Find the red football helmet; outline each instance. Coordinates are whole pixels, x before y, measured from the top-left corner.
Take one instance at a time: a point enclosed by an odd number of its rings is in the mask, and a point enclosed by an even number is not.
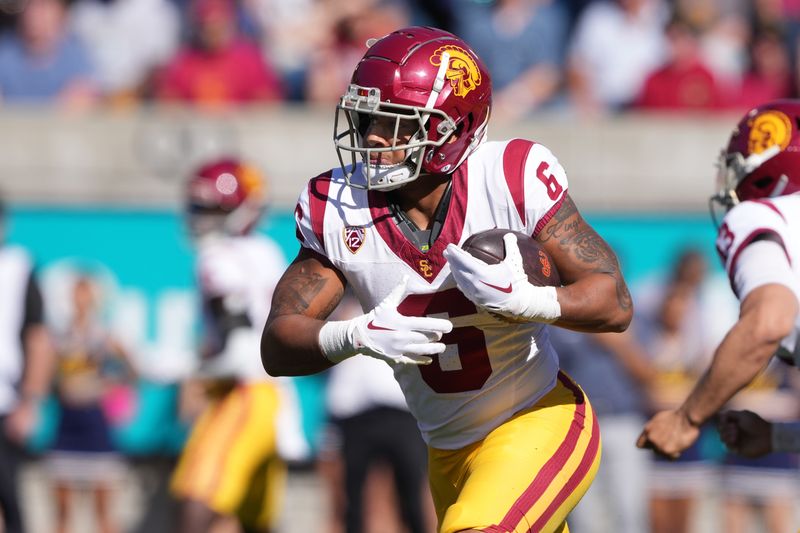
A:
[[[729,209],[741,201],[779,196],[800,191],[800,104],[800,100],[777,100],[752,109],[746,113],[734,130],[727,147],[721,154],[719,159],[718,192],[711,198],[712,204],[717,203]]]
[[[194,235],[199,236],[211,233],[221,233],[229,235],[242,235],[247,233],[254,227],[265,209],[265,180],[257,169],[234,158],[222,158],[204,164],[193,173],[187,184],[187,209],[190,227]]]
[[[484,139],[491,105],[491,82],[487,69],[466,43],[451,33],[431,27],[408,27],[367,43],[369,48],[355,69],[349,87],[337,106],[334,140],[340,162],[349,184],[361,188],[390,190],[417,178],[421,172],[436,174],[451,174]],[[394,132],[410,130],[415,132],[407,143],[377,148],[365,148],[363,135],[373,116],[394,121]],[[404,149],[406,159],[399,165],[376,165],[371,163],[370,154]],[[357,156],[361,156],[362,166],[358,166]]]

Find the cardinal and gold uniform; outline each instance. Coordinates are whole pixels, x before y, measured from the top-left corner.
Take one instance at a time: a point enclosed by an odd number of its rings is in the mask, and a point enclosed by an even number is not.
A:
[[[394,365],[393,370],[429,447],[429,474],[441,532],[450,533],[469,528],[491,531],[564,531],[566,516],[591,483],[600,459],[600,436],[594,413],[580,388],[559,370],[557,357],[549,341],[548,326],[540,323],[509,324],[481,311],[458,290],[442,253],[449,243],[461,244],[473,234],[492,228],[506,228],[536,236],[562,205],[567,189],[566,173],[550,151],[538,143],[519,139],[481,144],[453,174],[450,205],[439,236],[425,252],[410,242],[396,225],[385,195],[348,186],[339,168],[311,180],[299,200],[295,213],[299,240],[305,248],[326,258],[343,274],[364,309],[373,309],[408,275],[408,295],[397,309],[405,315],[447,317],[455,327],[441,339],[448,347],[428,366]]]
[[[171,492],[181,499],[198,501],[219,514],[238,517],[245,527],[266,528],[275,526],[281,506],[286,474],[285,458],[296,459],[305,454],[307,445],[300,430],[298,409],[290,382],[266,376],[258,356],[258,339],[268,312],[273,289],[285,266],[282,253],[274,242],[258,235],[206,239],[200,243],[197,266],[199,283],[204,301],[204,346],[211,346],[211,355],[200,365],[199,374],[208,389],[209,403],[195,424],[172,479]],[[220,320],[239,321],[238,325],[228,333]],[[226,308],[224,314],[209,308],[220,304]]]

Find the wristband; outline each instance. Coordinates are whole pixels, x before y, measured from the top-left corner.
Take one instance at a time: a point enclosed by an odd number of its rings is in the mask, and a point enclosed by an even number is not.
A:
[[[550,286],[535,286],[528,283],[527,297],[528,302],[521,314],[526,317],[539,322],[552,323],[561,317],[561,308],[557,298],[557,294],[556,287]]]
[[[771,444],[773,452],[791,452],[795,453],[800,452],[800,423],[796,422],[790,423],[771,423]]]
[[[357,354],[356,350],[352,343],[350,330],[353,322],[347,319],[346,321],[330,321],[325,323],[320,330],[318,337],[318,342],[323,356],[333,363],[338,363]]]

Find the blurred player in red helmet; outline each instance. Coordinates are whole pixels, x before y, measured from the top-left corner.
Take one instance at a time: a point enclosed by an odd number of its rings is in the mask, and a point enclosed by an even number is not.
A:
[[[738,392],[762,372],[774,355],[793,365],[800,363],[800,314],[800,194],[800,100],[778,100],[749,110],[735,128],[729,142],[720,159],[719,190],[712,198],[712,204],[722,205],[727,211],[718,232],[717,249],[730,278],[731,286],[741,303],[740,316],[716,350],[711,364],[682,405],[678,409],[657,413],[646,425],[637,445],[675,458],[698,438],[700,425],[711,418]],[[721,436],[731,448],[753,456],[753,446],[761,451],[800,451],[800,432],[795,425],[775,425],[770,432],[750,431],[760,424],[750,416],[733,413],[722,417]],[[750,440],[766,440],[760,444]]]
[[[600,459],[600,433],[591,407],[579,386],[561,372],[548,335],[547,323],[589,331],[625,330],[632,315],[631,301],[614,253],[582,218],[567,192],[566,172],[546,146],[521,139],[490,143],[485,135],[491,109],[492,87],[488,71],[466,42],[452,34],[435,28],[410,26],[370,42],[339,102],[333,138],[342,166],[310,180],[294,211],[301,250],[276,288],[272,311],[262,338],[262,360],[272,375],[312,374],[357,354],[383,359],[391,366],[428,445],[430,482],[441,533],[480,531],[567,531],[566,517],[591,483]],[[565,286],[537,288],[527,281],[514,234],[505,235],[506,260],[490,266],[458,248],[471,234],[497,227],[533,235],[554,259]],[[349,284],[366,313],[350,320],[325,321]]]
[[[245,164],[234,158],[223,158],[201,166],[193,175],[187,184],[186,207],[190,228],[194,236],[199,237],[214,235],[242,236],[250,233],[264,211],[266,199],[266,185],[262,176],[256,168]]]
[[[259,335],[269,311],[269,304],[275,284],[286,266],[282,253],[273,241],[253,231],[266,206],[265,182],[259,170],[234,158],[224,158],[204,164],[189,178],[186,195],[188,222],[197,246],[197,277],[202,303],[203,327],[196,381],[203,386],[208,402],[195,424],[172,479],[171,490],[182,503],[180,532],[207,532],[221,521],[238,521],[245,531],[273,531],[280,508],[285,474],[284,458],[299,459],[306,453],[306,446],[299,429],[299,417],[291,383],[268,377],[259,363],[258,352]]]

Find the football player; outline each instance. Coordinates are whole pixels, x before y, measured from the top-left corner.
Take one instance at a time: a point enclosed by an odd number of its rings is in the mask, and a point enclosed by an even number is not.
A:
[[[800,100],[780,100],[749,110],[737,125],[720,159],[719,190],[712,198],[712,206],[720,205],[727,210],[719,230],[716,244],[733,289],[741,303],[739,318],[716,349],[712,362],[681,406],[675,409],[659,412],[646,425],[636,445],[676,458],[698,438],[700,425],[710,419],[739,391],[760,374],[775,355],[792,364],[800,362],[798,299],[800,292],[800,195],[796,194],[800,189]],[[722,437],[736,448],[745,449],[745,440],[752,423],[733,415],[723,427]],[[788,445],[800,443],[800,434],[795,427],[783,425],[772,428],[772,449],[788,451]],[[742,420],[745,431],[737,432],[734,426],[737,420]]]
[[[203,329],[199,367],[196,376],[206,391],[208,403],[196,423],[179,461],[171,483],[171,491],[182,503],[180,532],[205,532],[223,520],[237,520],[246,531],[272,531],[278,516],[286,472],[283,457],[300,458],[305,452],[290,383],[281,383],[266,375],[258,360],[258,338],[269,311],[269,304],[275,284],[286,266],[282,253],[274,241],[252,231],[264,210],[265,185],[261,174],[253,167],[233,158],[225,158],[208,163],[197,170],[188,182],[187,207],[188,222],[197,246],[197,275],[202,302]]]
[[[580,387],[561,371],[548,337],[547,323],[590,331],[618,331],[626,329],[632,314],[631,300],[614,253],[583,219],[569,196],[565,171],[546,146],[523,139],[491,143],[485,138],[492,97],[491,81],[483,63],[463,40],[437,28],[409,27],[371,41],[337,107],[334,140],[341,166],[310,180],[295,209],[300,252],[278,284],[262,341],[263,366],[273,375],[311,374],[358,354],[384,359],[393,369],[429,448],[429,478],[441,533],[472,531],[567,531],[566,517],[592,481],[600,459],[600,434],[593,411]],[[490,266],[458,248],[471,234],[498,227],[530,234],[552,255],[565,286],[541,288],[528,283],[514,235],[505,235],[506,260]],[[366,313],[347,321],[324,321],[342,297],[346,285],[350,286]]]

